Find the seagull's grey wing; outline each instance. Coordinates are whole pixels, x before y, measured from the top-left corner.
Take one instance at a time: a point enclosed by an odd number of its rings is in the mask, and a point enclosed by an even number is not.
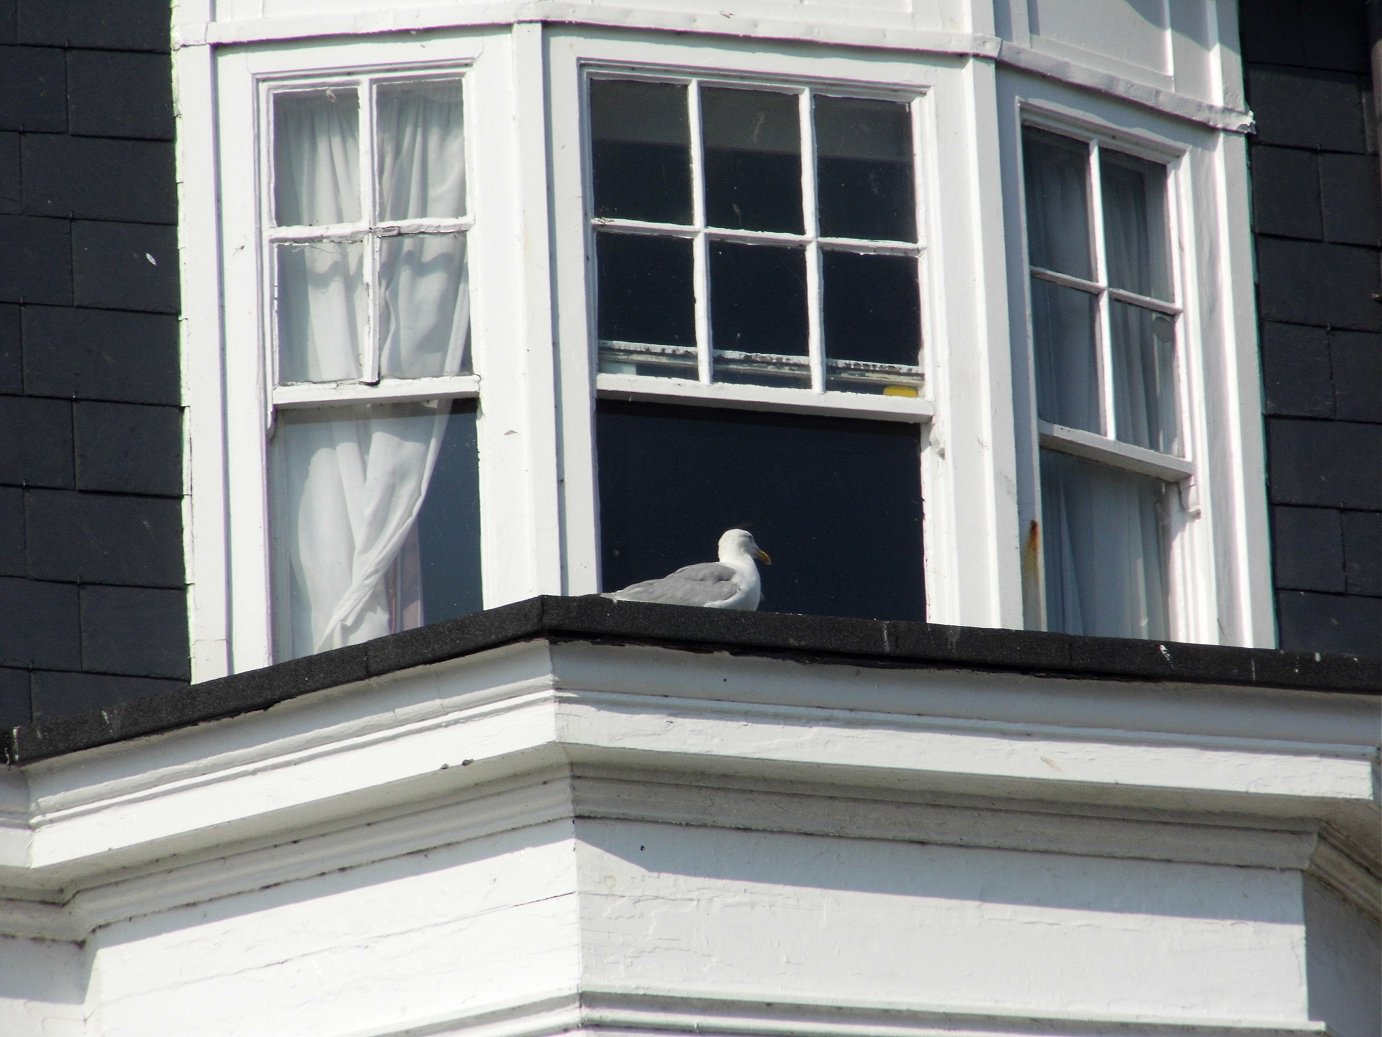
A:
[[[644,581],[605,595],[614,599],[701,606],[729,599],[740,590],[735,582],[736,570],[717,561],[688,565],[662,578]]]

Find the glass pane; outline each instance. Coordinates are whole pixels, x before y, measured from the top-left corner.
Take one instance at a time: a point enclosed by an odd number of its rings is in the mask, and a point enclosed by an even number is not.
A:
[[[1097,301],[1094,295],[1033,278],[1031,282],[1032,300],[1033,346],[1035,355],[1038,414],[1041,419],[1066,426],[1102,433],[1100,376],[1097,352]]]
[[[275,658],[285,660],[476,611],[482,607],[478,484],[474,406],[458,404],[388,404],[280,412],[270,450],[271,519],[274,548],[274,600]]]
[[[684,239],[640,235],[601,233],[596,237],[598,292],[598,338],[605,341],[620,341],[694,347],[696,343],[692,269],[692,243]]]
[[[1172,296],[1166,194],[1166,169],[1162,165],[1103,149],[1100,163],[1109,282],[1112,286],[1152,297],[1169,300]]]
[[[1086,144],[1028,127],[1023,133],[1025,200],[1030,261],[1033,265],[1088,279],[1093,278],[1088,217],[1088,153]]]
[[[916,259],[911,257],[874,255],[829,251],[822,255],[823,325],[826,356],[832,360],[849,360],[888,364],[918,365],[921,344],[919,291]],[[879,382],[875,391],[882,391],[887,382]],[[830,387],[855,388],[848,385]]]
[[[690,141],[686,86],[680,84],[594,79],[589,83],[591,112],[594,207],[596,216],[684,224],[692,221]]]
[[[1166,453],[1178,454],[1182,452],[1175,380],[1175,327],[1172,317],[1142,308],[1114,301],[1111,308],[1112,351],[1117,439]]]
[[[379,213],[382,220],[461,217],[465,212],[465,152],[460,78],[441,80],[380,83],[376,96]]]
[[[307,92],[277,93],[273,98],[274,168],[273,172],[275,221],[278,226],[327,225],[360,220],[358,98],[354,88],[339,87]]]
[[[901,619],[924,619],[919,427],[910,424],[674,406],[618,403],[602,399],[596,408],[603,588],[615,589],[693,562],[714,560],[717,540],[726,528],[747,527],[774,562],[761,570],[764,586],[763,611]]]
[[[278,245],[275,249],[276,262],[278,375],[280,383],[319,382],[359,379],[360,348],[366,325],[366,293],[362,275],[363,243],[321,241]]]
[[[724,228],[803,232],[799,96],[765,91],[706,87],[701,91],[702,103],[707,224]]]
[[[381,372],[385,377],[420,377],[456,374],[470,370],[469,341],[469,302],[465,235],[402,235],[381,239],[379,276],[382,288],[380,310]]]
[[[910,111],[906,103],[820,96],[814,101],[820,233],[826,236],[916,241],[916,226],[913,151]]]
[[[1165,483],[1044,449],[1041,453],[1042,508],[1047,629],[1075,634],[1152,638],[1170,636],[1165,574],[1166,564],[1162,512]]]
[[[710,251],[710,292],[712,335],[715,349],[780,355],[804,359],[769,378],[774,368],[760,361],[752,368],[716,359],[716,379],[720,381],[746,381],[758,384],[778,384],[809,385],[809,374],[804,360],[809,350],[807,315],[805,254],[803,249],[713,242]]]

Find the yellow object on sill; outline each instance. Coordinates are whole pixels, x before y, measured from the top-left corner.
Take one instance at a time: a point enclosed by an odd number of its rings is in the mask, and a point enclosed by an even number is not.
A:
[[[883,392],[884,396],[915,398],[919,395],[917,388],[912,386],[900,385],[889,385],[884,387]]]

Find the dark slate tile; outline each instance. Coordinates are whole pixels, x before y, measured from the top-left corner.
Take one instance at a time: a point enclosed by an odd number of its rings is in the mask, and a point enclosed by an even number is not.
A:
[[[37,578],[135,586],[180,588],[184,585],[180,504],[178,500],[34,490],[26,498],[26,527],[30,575]]]
[[[1376,249],[1265,237],[1258,237],[1257,242],[1259,297],[1262,319],[1370,331],[1382,330],[1382,309],[1375,297],[1379,287],[1378,253]]]
[[[18,305],[8,304],[0,304],[0,394],[19,394],[23,392],[22,352],[21,345],[21,309]]]
[[[1334,376],[1335,415],[1342,420],[1373,422],[1382,422],[1382,341],[1373,333],[1335,331],[1330,334],[1331,364]]]
[[[1256,145],[1251,148],[1251,186],[1254,227],[1258,233],[1288,237],[1318,239],[1322,237],[1322,226],[1318,158],[1313,152],[1299,149]]]
[[[171,140],[173,136],[173,106],[170,58],[162,54],[83,50],[73,50],[67,56],[69,128],[73,135]]]
[[[6,244],[0,251],[0,302],[26,302],[65,305],[72,301],[71,223],[67,220],[21,216],[0,216],[0,241]]]
[[[1337,421],[1327,422],[1272,417],[1268,422],[1268,452],[1270,500],[1275,503],[1382,511],[1382,426]]]
[[[32,723],[32,713],[30,701],[30,671],[26,669],[0,668],[0,731],[7,731],[17,726]]]
[[[18,0],[0,0],[0,44],[11,44],[17,41],[17,10]]]
[[[1279,588],[1324,591],[1341,593],[1345,591],[1344,542],[1340,512],[1336,509],[1277,506],[1271,510],[1275,586]]]
[[[1378,156],[1364,154],[1350,155],[1325,153],[1319,156],[1324,238],[1332,242],[1377,247],[1382,240],[1382,194],[1378,187]]]
[[[21,212],[21,172],[20,149],[21,136],[18,132],[6,131],[0,133],[0,215],[15,214]]]
[[[0,576],[24,576],[27,570],[25,546],[23,489],[16,487],[0,487]]]
[[[181,411],[173,407],[115,403],[80,402],[75,405],[76,482],[78,489],[172,496],[177,497],[182,491]]]
[[[1304,56],[1304,21],[1298,0],[1254,0],[1244,5],[1240,13],[1241,51],[1244,61],[1289,64],[1302,63]]]
[[[1304,9],[1302,48],[1304,52],[1303,63],[1310,67],[1343,70],[1365,70],[1369,62],[1366,6],[1354,0],[1298,0]]]
[[[165,0],[46,0],[18,0],[18,38],[20,42],[119,50],[167,51],[170,46],[170,4]]]
[[[1282,591],[1277,594],[1278,606],[1279,636],[1282,647],[1300,651],[1344,653],[1372,658],[1382,656],[1382,598],[1323,594],[1300,591]]]
[[[180,679],[190,679],[187,625],[187,603],[185,591],[174,589],[118,588],[88,585],[81,588],[80,612],[83,668],[87,671]]]
[[[172,144],[156,141],[122,140],[32,134],[24,136],[23,155],[24,210],[27,214],[168,224],[176,220],[176,193]]]
[[[1256,66],[1247,69],[1247,96],[1257,121],[1257,141],[1262,144],[1274,144],[1355,153],[1366,150],[1362,96],[1362,79],[1359,75],[1334,71],[1274,66]]]
[[[177,313],[179,302],[176,231],[172,226],[77,221],[72,224],[72,256],[74,299],[78,306],[105,307],[132,310]]]
[[[37,670],[32,674],[31,697],[34,722],[48,721],[90,711],[106,709],[115,705],[150,696],[177,694],[186,690],[186,684],[180,681],[140,677],[71,672],[49,672]]]
[[[1335,384],[1332,375],[1330,345],[1327,333],[1323,328],[1267,322],[1263,322],[1261,343],[1265,410],[1267,414],[1327,418],[1335,416]]]
[[[78,589],[75,585],[14,578],[0,578],[0,665],[79,669],[81,664]]]
[[[174,404],[181,402],[177,320],[175,316],[85,309],[29,306],[23,312],[25,387],[33,394],[135,403]]]
[[[28,397],[0,396],[0,455],[0,485],[70,488],[74,485],[72,456],[71,405],[68,401]]]
[[[42,47],[0,46],[0,130],[22,130],[30,132],[64,132],[67,128],[65,55],[61,49]]]
[[[1342,523],[1347,590],[1350,594],[1382,596],[1382,512],[1342,512]]]

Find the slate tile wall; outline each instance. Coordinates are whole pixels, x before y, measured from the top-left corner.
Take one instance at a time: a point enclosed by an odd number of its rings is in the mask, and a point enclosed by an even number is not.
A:
[[[1259,127],[1249,146],[1253,196],[1275,582],[1280,645],[1287,648],[1382,656],[1382,297],[1382,226],[1376,114],[1369,67],[1370,31],[1366,6],[1358,0],[1242,0],[1241,23],[1247,94]]]
[[[189,676],[181,519],[181,409],[177,332],[179,303],[168,0],[0,0],[0,727],[70,713],[185,684]]]

